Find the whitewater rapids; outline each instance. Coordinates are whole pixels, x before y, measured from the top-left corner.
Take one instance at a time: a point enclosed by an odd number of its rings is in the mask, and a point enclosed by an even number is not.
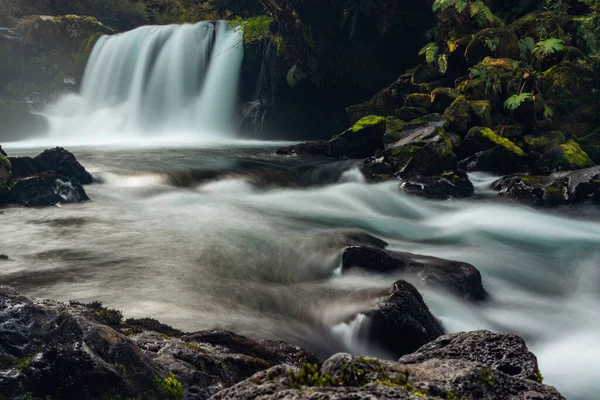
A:
[[[12,208],[1,211],[1,252],[15,259],[0,268],[0,283],[12,285],[27,294],[59,300],[100,301],[123,311],[126,317],[152,317],[187,331],[221,327],[257,338],[277,338],[301,345],[323,355],[342,350],[364,355],[370,351],[354,334],[361,321],[360,313],[373,304],[382,290],[392,285],[392,279],[370,274],[341,276],[338,270],[347,232],[366,232],[390,242],[389,248],[468,262],[478,267],[492,299],[480,306],[467,303],[446,293],[421,289],[429,306],[450,332],[483,329],[521,334],[538,357],[545,382],[555,386],[570,399],[591,400],[600,389],[600,374],[598,370],[600,319],[600,229],[598,208],[577,209],[578,218],[564,213],[544,212],[492,200],[433,202],[400,194],[394,183],[366,185],[351,162],[302,164],[299,160],[278,158],[271,148],[236,147],[205,150],[123,150],[79,149],[74,152],[101,183],[86,187],[93,202],[47,209]],[[301,177],[302,186],[285,185],[290,176]],[[478,176],[482,191],[490,178]],[[12,153],[35,154],[35,150],[12,150]]]

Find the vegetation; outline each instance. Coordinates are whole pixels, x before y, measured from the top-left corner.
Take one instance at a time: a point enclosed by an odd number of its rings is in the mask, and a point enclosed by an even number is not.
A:
[[[185,395],[183,385],[176,377],[173,373],[170,373],[168,377],[163,380],[158,377],[155,377],[155,383],[156,391],[162,395],[165,399],[170,400],[183,400]]]
[[[89,303],[82,303],[75,301],[71,301],[70,304],[82,306],[90,310],[94,319],[100,323],[113,327],[119,327],[123,319],[122,313],[120,310],[112,309],[103,306],[101,302],[96,301]]]

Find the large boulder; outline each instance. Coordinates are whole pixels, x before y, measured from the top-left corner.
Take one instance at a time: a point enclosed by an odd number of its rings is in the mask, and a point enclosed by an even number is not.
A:
[[[47,171],[33,176],[17,180],[8,194],[7,199],[7,203],[17,204],[28,207],[42,207],[55,205],[61,203],[76,203],[90,200],[79,181],[57,174],[52,171]]]
[[[470,264],[403,252],[388,251],[362,246],[353,246],[345,249],[342,258],[342,271],[345,273],[358,269],[373,273],[402,275],[409,280],[414,279],[414,282],[448,290],[468,300],[482,301],[487,298],[487,293],[483,287],[480,272]]]
[[[415,287],[406,281],[400,280],[393,284],[390,295],[384,299],[372,309],[364,313],[367,321],[360,326],[359,336],[397,357],[413,352],[423,345],[444,334],[444,329],[440,322],[432,315],[422,296]]]
[[[497,335],[485,332],[473,332],[439,337],[432,348],[426,347],[417,351],[416,357],[423,356],[418,359],[407,356],[398,362],[387,361],[366,357],[354,357],[348,354],[337,354],[326,360],[320,368],[316,365],[305,365],[300,368],[278,366],[262,372],[230,388],[225,389],[215,395],[214,400],[250,400],[258,398],[265,400],[285,399],[289,400],[312,399],[398,399],[402,400],[439,399],[491,400],[496,399],[531,400],[559,400],[564,398],[555,388],[531,379],[526,373],[536,366],[535,358],[522,343],[522,339],[509,335]],[[450,346],[446,353],[442,348],[446,345]],[[542,376],[536,371],[536,379]],[[520,369],[522,373],[514,373]]]
[[[339,135],[334,136],[329,143],[328,154],[333,157],[364,158],[371,156],[384,149],[383,138],[386,131],[386,118],[378,116],[370,116],[364,117],[354,124],[351,128]]]
[[[492,130],[485,127],[473,127],[470,131],[461,145],[459,154],[465,158],[459,162],[459,168],[469,171],[485,171],[504,174],[505,173],[514,173],[523,170],[529,163],[529,158],[525,152],[518,146],[508,139],[501,137]]]
[[[596,167],[574,171],[564,171],[555,173],[549,176],[524,176],[518,175],[505,177],[493,183],[493,188],[499,191],[498,197],[506,198],[529,205],[540,206],[552,206],[590,201],[600,202],[600,167]]]
[[[44,168],[32,157],[8,157],[11,162],[13,170],[13,178],[18,179],[27,177],[35,175],[39,173],[44,172]]]
[[[491,103],[487,100],[476,100],[468,101],[463,95],[454,100],[452,104],[444,111],[444,117],[446,121],[445,128],[462,136],[464,136],[472,126],[481,126],[490,127],[492,123],[491,118]]]
[[[73,154],[61,147],[57,147],[53,149],[46,150],[34,159],[41,169],[40,172],[47,171],[53,171],[60,175],[76,180],[82,184],[89,184],[93,182],[93,178],[77,160]]]
[[[529,352],[523,339],[513,334],[497,334],[483,330],[481,331],[467,332],[445,335],[425,345],[415,352],[402,357],[398,362],[406,364],[416,364],[424,362],[430,359],[459,360],[478,362],[487,366],[493,370],[521,379],[539,381],[541,377],[536,357],[533,353]]]
[[[551,171],[583,169],[592,167],[595,165],[586,152],[574,141],[572,140],[568,142],[552,148],[542,155],[542,161]]]
[[[422,126],[414,127],[414,124],[409,123],[400,131],[394,133],[399,140],[387,144],[384,152],[365,160],[361,166],[361,170],[367,179],[375,182],[389,179],[393,177],[408,177],[416,175],[431,176],[440,174],[445,171],[456,169],[458,159],[453,151],[452,137],[439,125],[443,124],[443,120],[426,121]]]
[[[474,35],[465,52],[465,56],[470,66],[473,66],[482,61],[487,57],[506,58],[518,58],[518,50],[517,46],[518,38],[516,34],[505,28],[488,28],[480,31]]]

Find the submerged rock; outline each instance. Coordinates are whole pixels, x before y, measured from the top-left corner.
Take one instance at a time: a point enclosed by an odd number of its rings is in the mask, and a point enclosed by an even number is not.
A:
[[[498,196],[534,206],[553,206],[578,203],[588,201],[600,202],[600,165],[596,167],[574,171],[564,171],[555,173],[549,176],[524,176],[520,175],[504,177],[493,183],[492,187],[500,192]]]
[[[423,345],[445,333],[441,324],[431,313],[422,296],[413,285],[405,281],[399,280],[392,287],[390,296],[386,298],[371,310],[364,313],[367,318],[366,322],[360,327],[359,336],[364,338],[374,345],[381,348],[397,357],[413,352]]]
[[[487,293],[483,287],[480,272],[470,264],[403,252],[388,251],[362,246],[345,248],[342,258],[342,271],[345,273],[357,268],[370,272],[385,274],[405,274],[407,280],[411,277],[417,278],[420,283],[446,289],[468,300],[482,301],[487,298]]]
[[[535,357],[511,335],[495,335],[482,332],[465,333],[465,334],[442,336],[438,343],[450,343],[451,348],[458,349],[464,358],[448,353],[427,351],[425,346],[422,359],[417,361],[403,358],[398,362],[386,361],[368,357],[354,357],[348,354],[337,354],[326,360],[320,368],[316,365],[306,365],[301,368],[278,366],[262,372],[230,388],[224,389],[215,396],[214,400],[249,400],[257,398],[266,400],[285,399],[291,400],[302,399],[433,399],[473,399],[558,400],[563,398],[556,389],[524,377],[520,374],[508,373],[497,367],[499,360],[510,359],[511,365],[528,371]],[[484,356],[491,354],[499,354],[496,360]],[[505,350],[511,351],[510,355],[504,357],[501,353]]]

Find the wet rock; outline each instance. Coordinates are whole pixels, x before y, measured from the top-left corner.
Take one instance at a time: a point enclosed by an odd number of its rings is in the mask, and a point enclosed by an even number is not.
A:
[[[440,174],[445,171],[456,169],[457,158],[453,151],[453,144],[450,136],[440,126],[444,122],[435,120],[416,127],[412,122],[407,124],[403,130],[395,133],[400,140],[386,145],[387,150],[378,155],[366,159],[360,167],[363,174],[369,181],[381,181],[396,177],[408,177],[418,175],[430,176]]]
[[[400,356],[411,353],[423,345],[445,333],[442,326],[431,313],[417,289],[408,282],[399,280],[392,287],[390,296],[386,298],[371,310],[364,313],[368,321],[362,325],[359,332],[359,336],[363,337],[371,343],[396,356]]]
[[[309,142],[278,149],[276,153],[279,155],[296,156],[320,156],[324,157],[327,156],[328,145],[328,141],[321,141],[319,142]]]
[[[88,310],[83,307],[71,307],[51,301],[33,301],[6,287],[0,287],[0,352],[2,356],[0,380],[0,392],[11,398],[67,398],[90,399],[110,397],[140,397],[144,391],[153,391],[155,381],[161,374],[153,363],[129,340],[123,335],[106,326],[93,322]]]
[[[53,171],[57,174],[76,180],[83,185],[93,183],[93,178],[77,160],[73,154],[61,147],[57,147],[57,148],[46,150],[35,158],[36,161],[42,169],[42,171]]]
[[[499,191],[498,197],[507,198],[522,203],[535,206],[553,206],[565,204],[573,204],[588,201],[600,202],[600,166],[574,171],[557,172],[549,176],[524,176],[518,175],[505,177],[495,182],[492,187]]]
[[[524,139],[525,144],[529,150],[542,154],[545,153],[554,147],[559,146],[567,142],[565,135],[559,131],[550,131],[538,136],[530,135],[525,136]]]
[[[450,360],[460,360],[477,362],[485,365],[489,368],[517,378],[538,381],[540,376],[536,356],[528,350],[524,340],[520,337],[513,334],[498,334],[484,330],[480,331],[466,332],[441,336],[435,340],[425,345],[415,352],[402,357],[399,362],[405,364],[417,364],[431,359]]]
[[[362,118],[349,129],[341,134],[333,137],[329,144],[328,151],[328,155],[335,157],[364,158],[374,155],[378,151],[384,150],[383,139],[386,129],[386,118],[378,116],[368,116]]]
[[[410,121],[421,117],[427,115],[428,111],[426,108],[416,107],[411,107],[405,106],[395,111],[394,115],[399,119],[403,121]]]
[[[580,146],[576,142],[572,140],[564,144],[552,148],[542,155],[542,162],[545,162],[550,167],[551,171],[564,170],[572,170],[589,168],[595,165],[586,152],[582,150]]]
[[[2,148],[1,144],[0,146],[0,155],[5,156],[3,157],[7,157],[8,155]]]
[[[428,177],[419,175],[403,179],[400,184],[400,190],[406,193],[436,200],[445,200],[471,197],[474,193],[474,187],[467,174],[463,171],[446,171],[440,175]]]
[[[445,110],[444,117],[447,122],[445,126],[449,130],[460,133],[466,133],[471,126],[471,111],[469,103],[464,96],[460,96]]]
[[[413,93],[406,97],[405,104],[406,107],[415,107],[427,110],[432,106],[432,102],[430,94]]]
[[[300,369],[278,366],[262,372],[230,388],[225,389],[215,395],[214,400],[249,400],[257,398],[268,400],[283,399],[293,400],[300,399],[412,399],[458,399],[473,400],[477,399],[558,400],[563,398],[555,388],[517,375],[512,375],[485,363],[493,361],[483,357],[479,360],[472,360],[481,350],[485,355],[500,352],[504,349],[515,352],[503,357],[525,365],[515,364],[524,370],[530,365],[529,351],[519,348],[518,341],[501,337],[497,341],[478,332],[473,332],[460,339],[471,352],[465,355],[465,359],[458,359],[446,354],[432,352],[432,357],[413,363],[386,361],[368,357],[354,357],[348,354],[336,354],[324,362],[321,368],[317,366],[305,366]],[[459,345],[459,339],[449,334],[448,338]]]
[[[5,261],[9,261],[10,259],[7,255],[1,254],[0,255],[0,262]]]
[[[20,179],[12,186],[8,196],[8,203],[18,204],[29,207],[39,207],[50,206],[62,203],[76,203],[89,200],[85,191],[78,181],[49,171],[31,177]]]
[[[431,93],[431,97],[432,109],[434,112],[443,113],[457,98],[461,96],[461,92],[453,88],[443,87],[434,89]]]
[[[360,269],[370,272],[384,274],[402,274],[409,280],[416,279],[412,282],[443,288],[452,292],[468,300],[478,301],[486,299],[488,295],[483,286],[480,272],[470,264],[403,252],[386,251],[369,247],[358,246],[345,249],[342,258],[342,271],[346,273],[356,269]]]
[[[8,157],[11,162],[13,171],[13,178],[18,179],[27,177],[35,175],[45,171],[42,167],[36,160],[31,157]]]

